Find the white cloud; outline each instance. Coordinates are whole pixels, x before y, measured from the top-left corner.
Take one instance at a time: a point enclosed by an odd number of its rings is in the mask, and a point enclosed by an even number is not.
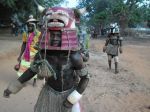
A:
[[[76,1],[78,0],[66,0],[65,3],[64,3],[60,6],[65,7],[70,7],[68,8],[76,7],[78,2]]]

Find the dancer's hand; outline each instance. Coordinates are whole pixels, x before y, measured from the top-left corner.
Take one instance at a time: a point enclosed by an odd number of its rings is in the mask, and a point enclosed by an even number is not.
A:
[[[63,103],[63,105],[67,108],[72,108],[73,104],[72,104],[66,99]]]
[[[17,59],[18,63],[19,62],[21,61],[21,57],[20,55]]]
[[[119,50],[122,55],[123,51],[121,47],[120,46]]]
[[[103,47],[103,51],[105,54],[106,50],[106,46]]]
[[[4,90],[3,96],[6,98],[9,98],[11,93],[13,93],[9,90],[8,89]]]
[[[16,80],[11,82],[10,82],[7,88],[7,89],[4,90],[3,96],[7,98],[11,95],[9,94],[15,94],[19,92],[23,87],[23,84],[18,81],[20,80]]]
[[[19,70],[20,66],[20,64],[18,64],[14,66],[14,68],[17,72]]]

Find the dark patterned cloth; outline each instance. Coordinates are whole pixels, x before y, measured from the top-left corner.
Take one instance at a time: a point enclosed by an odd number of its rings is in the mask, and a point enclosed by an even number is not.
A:
[[[118,49],[121,45],[121,41],[122,41],[121,37],[117,36],[113,35],[115,36],[112,35],[111,36],[107,41],[106,49],[106,53],[109,55],[118,56],[118,50],[120,49]]]
[[[108,44],[106,48],[106,53],[109,55],[118,56],[118,47],[120,46],[116,45]]]

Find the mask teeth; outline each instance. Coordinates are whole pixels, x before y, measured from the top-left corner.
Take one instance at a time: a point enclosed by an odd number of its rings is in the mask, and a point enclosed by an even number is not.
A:
[[[48,26],[51,27],[64,27],[64,24],[62,23],[56,22],[55,22],[48,23]]]
[[[58,22],[58,20],[56,19],[54,19],[53,22]]]

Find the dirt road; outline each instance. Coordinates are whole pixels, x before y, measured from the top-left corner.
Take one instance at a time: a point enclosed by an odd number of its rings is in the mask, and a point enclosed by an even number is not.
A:
[[[102,47],[105,41],[101,40],[91,40],[90,53],[90,60],[88,63],[89,70],[91,78],[88,87],[84,93],[83,101],[84,107],[85,112],[150,112],[150,54],[150,45],[149,47],[150,42],[143,43],[137,42],[132,43],[126,42],[124,44],[124,53],[120,57],[120,66],[119,64],[120,74],[114,74],[114,69],[108,71],[107,59],[107,55],[102,52]],[[16,64],[16,60],[19,50],[18,46],[20,46],[20,41],[14,41],[0,40],[0,61],[1,65],[0,70],[0,89],[1,93],[0,98],[0,112],[33,112],[34,105],[37,99],[40,90],[42,86],[43,81],[38,81],[38,86],[33,88],[31,84],[32,80],[28,82],[25,88],[21,90],[17,95],[11,95],[10,99],[3,98],[3,91],[7,86],[10,81],[14,80],[18,77],[13,69],[14,64]],[[5,49],[7,45],[11,46],[9,49]]]

